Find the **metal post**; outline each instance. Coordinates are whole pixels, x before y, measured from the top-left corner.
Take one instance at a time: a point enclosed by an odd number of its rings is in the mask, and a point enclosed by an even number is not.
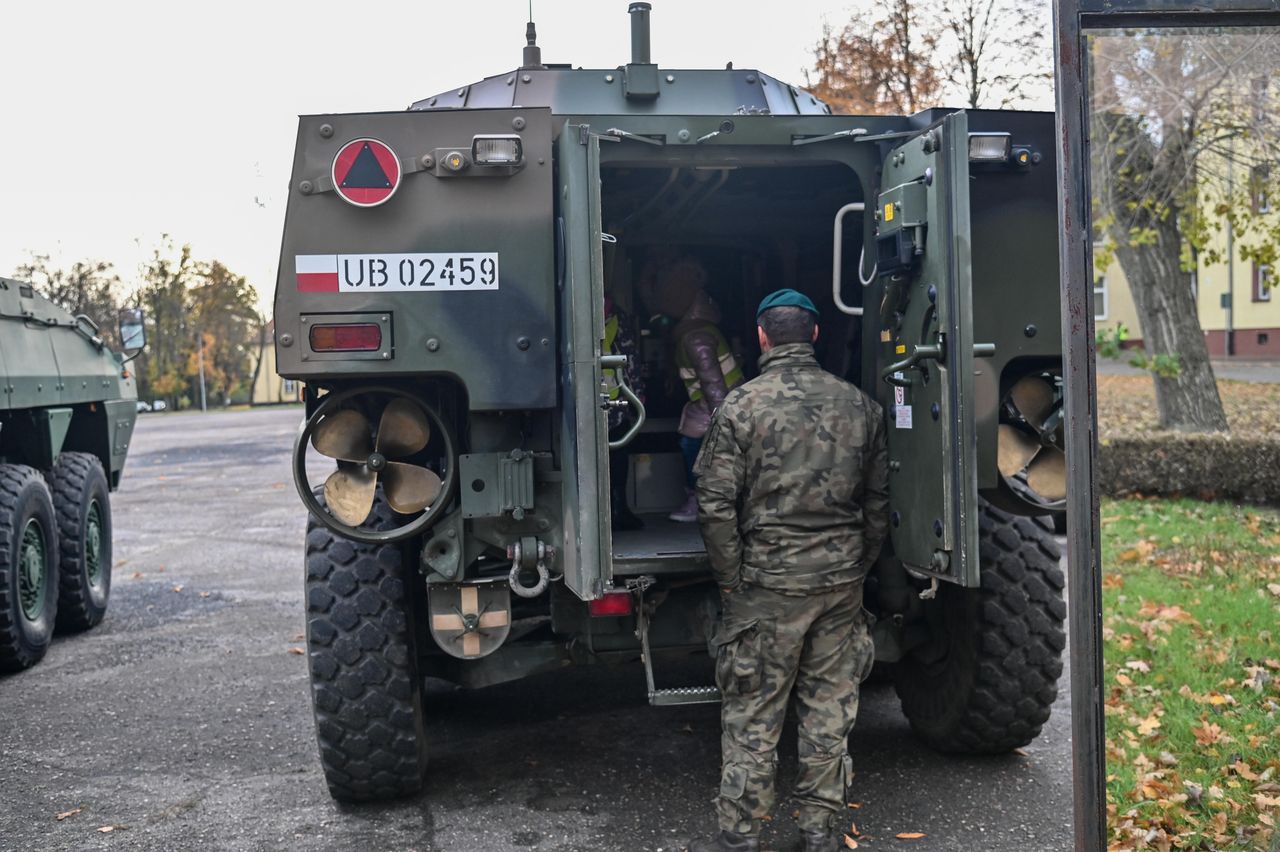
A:
[[[204,364],[203,353],[204,349],[202,332],[198,330],[198,364],[201,412],[207,411],[206,398],[206,390]]]
[[[1226,299],[1226,323],[1224,333],[1224,357],[1230,358],[1234,353],[1234,301],[1233,297],[1234,287],[1234,231],[1231,218],[1227,218],[1227,241],[1228,273]],[[1228,144],[1229,148],[1227,158],[1227,199],[1233,198],[1234,192],[1234,138],[1228,138]]]
[[[1055,0],[1055,53],[1058,68],[1056,121],[1060,152],[1058,159],[1062,335],[1066,348],[1063,375],[1066,418],[1065,433],[1068,468],[1067,539],[1074,822],[1076,852],[1095,852],[1106,848],[1105,803],[1105,737],[1102,683],[1101,551],[1098,530],[1098,499],[1094,484],[1097,456],[1096,388],[1089,171],[1086,118],[1088,105],[1087,60],[1076,0]]]

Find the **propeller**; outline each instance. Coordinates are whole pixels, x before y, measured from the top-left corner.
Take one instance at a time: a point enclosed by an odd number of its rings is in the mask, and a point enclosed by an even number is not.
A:
[[[1033,374],[1020,379],[1010,391],[1007,403],[1008,422],[1001,422],[998,430],[997,463],[1000,473],[1008,479],[1023,479],[1030,490],[1046,502],[1058,502],[1066,498],[1066,473],[1065,454],[1062,449],[1060,396],[1051,376]]]
[[[312,446],[321,454],[337,461],[338,468],[324,483],[325,504],[339,521],[350,526],[358,526],[366,520],[373,506],[377,485],[380,478],[387,502],[396,513],[409,514],[425,510],[439,495],[442,484],[440,477],[430,469],[392,459],[410,457],[426,447],[431,436],[429,422],[420,407],[407,399],[398,396],[386,405],[379,421],[375,441],[372,427],[365,416],[353,409],[342,409],[324,417],[316,425],[311,437]]]

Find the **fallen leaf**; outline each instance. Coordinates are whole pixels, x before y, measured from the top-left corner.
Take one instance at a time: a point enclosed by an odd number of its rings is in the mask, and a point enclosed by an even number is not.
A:
[[[851,809],[858,809],[862,806],[862,802],[851,802],[847,803],[847,807]]]
[[[1280,583],[1268,583],[1267,588],[1273,595],[1280,596]]]
[[[300,647],[295,646],[288,649],[288,653],[296,655],[305,655],[305,650]]]
[[[172,588],[173,592],[177,593],[181,593],[183,590],[183,585],[177,585]]]
[[[856,849],[860,847],[857,841],[851,837],[845,834],[844,839],[844,845],[849,849]]]
[[[128,825],[118,824],[109,824],[97,828],[96,831],[100,833],[110,833],[116,830],[123,830],[128,828]]]
[[[139,571],[134,571],[131,576],[132,579],[142,579],[145,575]]]
[[[1138,736],[1147,736],[1152,734],[1162,726],[1160,720],[1154,713],[1138,723],[1137,730]]]
[[[83,805],[64,812],[58,813],[55,817],[57,821],[62,821],[83,811]]]
[[[1233,767],[1237,774],[1241,777],[1247,780],[1254,781],[1258,780],[1258,775],[1252,771],[1251,767],[1246,763],[1242,761],[1238,761],[1234,763]]]
[[[203,591],[198,594],[202,598],[206,598],[210,597],[211,593],[207,591]]]
[[[1143,673],[1150,673],[1151,669],[1149,664],[1141,660],[1130,660],[1125,663],[1125,667],[1129,669]]]
[[[899,832],[894,836],[899,839],[919,839],[925,837],[927,834],[920,832]]]
[[[1015,748],[1012,752],[1013,754],[1024,757],[1029,757],[1029,753],[1021,748]]]

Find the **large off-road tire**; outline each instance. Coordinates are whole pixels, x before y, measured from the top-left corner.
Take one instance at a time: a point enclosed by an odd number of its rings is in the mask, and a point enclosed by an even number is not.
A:
[[[60,546],[59,591],[56,627],[61,632],[83,631],[100,623],[105,616],[110,589],[112,556],[112,527],[107,480],[98,457],[87,453],[65,452],[60,454],[49,478],[57,521]]]
[[[58,597],[58,538],[53,502],[45,481],[38,471],[25,465],[3,464],[0,468],[0,671],[17,671],[34,665],[46,654],[54,629]]]
[[[307,645],[313,705],[321,763],[331,795],[337,800],[353,802],[392,799],[420,791],[427,758],[423,715],[422,680],[418,674],[415,628],[421,614],[421,592],[416,567],[398,544],[374,545],[357,543],[337,536],[313,518],[309,518],[306,543]],[[388,528],[400,524],[379,494],[373,513],[378,526]]]
[[[932,643],[911,653],[895,667],[895,686],[913,730],[934,748],[944,752],[1001,753],[1030,743],[1048,720],[1063,667],[1065,605],[1059,552],[1049,519],[1014,516],[984,503],[980,509],[981,587],[967,590],[944,582],[935,602],[943,631]]]

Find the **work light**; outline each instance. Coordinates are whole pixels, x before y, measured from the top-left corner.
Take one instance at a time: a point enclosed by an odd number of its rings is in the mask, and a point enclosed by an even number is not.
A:
[[[477,135],[473,137],[472,148],[472,160],[478,165],[516,165],[520,163],[522,158],[522,142],[519,136],[495,135]]]
[[[1010,135],[1006,133],[969,133],[969,158],[971,162],[1004,162],[1008,160],[1010,151]]]

